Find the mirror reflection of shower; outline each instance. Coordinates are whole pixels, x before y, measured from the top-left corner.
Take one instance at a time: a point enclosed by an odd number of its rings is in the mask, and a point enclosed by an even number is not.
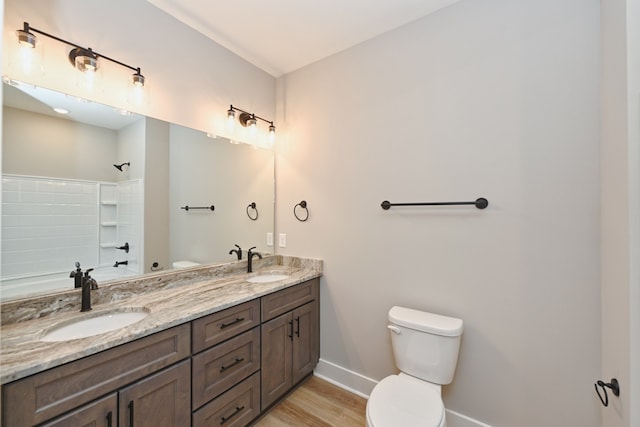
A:
[[[117,169],[122,172],[125,165],[129,167],[130,167],[130,162],[126,162],[118,165],[114,164],[113,166]]]

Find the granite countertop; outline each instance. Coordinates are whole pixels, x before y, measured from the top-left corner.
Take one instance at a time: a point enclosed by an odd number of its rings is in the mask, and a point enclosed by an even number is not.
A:
[[[0,344],[0,382],[4,384],[152,334],[320,276],[322,272],[322,261],[280,256],[271,256],[254,263],[254,273],[246,274],[246,260],[219,266],[207,266],[148,275],[138,279],[113,283],[92,291],[92,312],[80,313],[80,291],[66,292],[56,296],[30,299],[2,304],[2,318]],[[113,311],[128,311],[138,309],[148,311],[149,315],[137,323],[109,332],[89,337],[59,342],[45,342],[40,339],[49,331],[67,323]],[[253,283],[246,281],[251,275],[283,273],[289,275],[286,279],[265,283]]]

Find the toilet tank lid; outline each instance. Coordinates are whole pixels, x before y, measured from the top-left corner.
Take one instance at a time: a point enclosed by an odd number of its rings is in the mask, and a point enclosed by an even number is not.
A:
[[[405,327],[442,336],[458,336],[462,334],[463,328],[463,321],[459,319],[440,315],[402,307],[395,306],[390,309],[388,316],[388,320],[396,325]]]

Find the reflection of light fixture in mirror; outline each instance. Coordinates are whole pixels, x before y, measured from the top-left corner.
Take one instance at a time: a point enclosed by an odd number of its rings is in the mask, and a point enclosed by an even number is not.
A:
[[[275,126],[273,121],[268,120],[254,114],[233,106],[234,105],[230,105],[230,107],[227,111],[227,117],[231,127],[233,124],[235,117],[235,111],[239,111],[240,115],[238,116],[238,120],[243,127],[249,127],[253,131],[255,131],[257,127],[257,120],[260,120],[264,122],[269,124],[269,139],[272,143],[275,139]]]
[[[130,167],[130,162],[126,162],[119,165],[114,164],[113,166],[117,169],[122,172],[125,165]]]
[[[132,77],[132,81],[135,86],[144,86],[145,78],[141,73],[139,67],[133,67],[122,62],[111,58],[94,51],[90,48],[85,48],[78,45],[42,31],[30,26],[27,22],[24,22],[23,29],[16,31],[19,45],[34,49],[37,45],[37,38],[33,33],[37,33],[73,47],[69,54],[69,59],[72,65],[82,72],[93,72],[97,71],[100,65],[99,60],[101,58],[119,65],[134,71]]]

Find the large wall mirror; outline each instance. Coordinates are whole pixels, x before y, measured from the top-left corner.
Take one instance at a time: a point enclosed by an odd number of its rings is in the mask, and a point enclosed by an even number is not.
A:
[[[273,247],[267,246],[267,235],[274,229],[274,152],[242,144],[233,144],[228,139],[208,136],[203,132],[149,118],[128,114],[110,107],[72,98],[53,91],[13,82],[3,87],[2,266],[0,297],[4,301],[26,296],[73,289],[73,280],[68,276],[78,261],[83,269],[94,268],[94,276],[100,282],[172,268],[177,265],[204,264],[235,261],[236,253],[229,253],[237,244],[245,250],[254,245],[261,252],[273,252]],[[64,108],[68,114],[55,113],[53,108]]]

